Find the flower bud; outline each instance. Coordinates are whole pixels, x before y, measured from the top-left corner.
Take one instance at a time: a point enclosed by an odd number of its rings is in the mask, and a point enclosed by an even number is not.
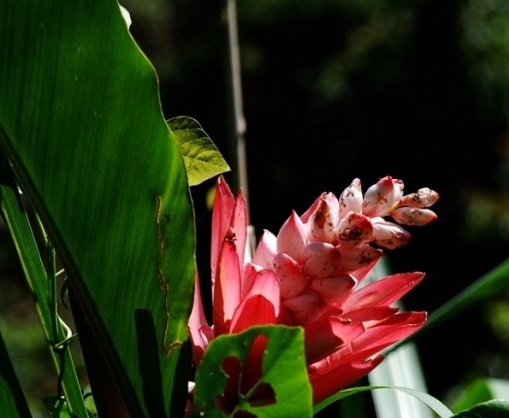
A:
[[[394,179],[390,176],[386,176],[378,181],[375,185],[372,186],[365,192],[362,210],[363,214],[369,217],[384,216],[389,213],[394,204],[395,204],[400,200],[403,195],[404,183],[400,180]]]
[[[432,206],[438,200],[439,196],[437,192],[426,187],[419,189],[416,193],[412,193],[408,195],[402,197],[399,203],[399,206],[405,206],[419,208],[423,208]]]
[[[393,249],[406,244],[411,241],[411,235],[404,228],[394,223],[385,221],[381,218],[372,219],[373,227],[373,234],[374,242],[381,246],[389,249]]]
[[[391,216],[399,223],[407,225],[422,226],[434,221],[437,219],[437,215],[432,211],[428,209],[415,208],[411,207],[401,207],[391,212]]]
[[[362,213],[363,197],[361,187],[361,181],[357,178],[352,181],[352,182],[342,193],[339,199],[339,215],[340,219],[342,218],[351,211],[351,212]]]

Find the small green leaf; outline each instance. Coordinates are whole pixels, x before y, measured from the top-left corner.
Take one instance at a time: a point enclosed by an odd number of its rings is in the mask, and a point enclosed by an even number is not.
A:
[[[479,404],[468,410],[455,415],[450,418],[509,418],[509,401],[499,400],[493,400],[480,404]]]
[[[348,396],[367,391],[383,389],[394,389],[408,394],[418,399],[427,405],[431,409],[441,418],[448,418],[452,416],[452,412],[443,404],[439,400],[424,392],[409,388],[394,386],[363,386],[343,390],[315,406],[313,410],[316,413],[330,404]]]
[[[202,128],[200,124],[194,119],[186,116],[180,116],[167,120],[168,125],[181,150],[187,172],[189,185],[192,186],[199,184],[215,176],[230,170],[230,168],[208,135]]]
[[[233,383],[247,367],[252,367],[249,361],[257,358],[256,353],[261,354],[262,369],[260,378],[242,390],[242,383],[232,386],[239,389],[234,393],[230,392],[226,399],[237,398],[237,403],[226,413],[245,412],[250,413],[259,418],[310,417],[312,412],[312,395],[306,369],[303,341],[303,328],[278,326],[252,327],[241,334],[218,336],[208,347],[196,373],[196,387],[194,397],[196,414],[204,413],[208,417],[224,417],[225,412],[218,409],[228,383]],[[237,373],[231,373],[232,366],[236,367]],[[255,365],[260,363],[255,361]]]

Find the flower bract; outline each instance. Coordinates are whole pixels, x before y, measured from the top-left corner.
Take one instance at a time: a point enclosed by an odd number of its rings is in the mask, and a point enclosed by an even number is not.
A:
[[[278,324],[304,327],[305,349],[309,380],[313,388],[313,402],[318,403],[359,379],[379,364],[382,359],[379,351],[407,337],[422,327],[426,320],[426,312],[401,312],[393,305],[424,278],[424,272],[396,274],[368,283],[364,280],[383,254],[383,249],[393,249],[410,242],[411,236],[402,225],[423,225],[435,220],[437,215],[428,208],[438,200],[438,193],[425,187],[412,194],[404,195],[404,183],[387,175],[362,193],[361,182],[357,178],[337,197],[331,193],[322,193],[302,215],[292,212],[277,234],[265,230],[251,260],[246,257],[247,224],[246,203],[241,192],[234,196],[223,178],[218,179],[213,210],[211,259],[211,275],[213,306],[213,325],[206,322],[197,279],[193,309],[189,323],[194,362],[198,366],[209,342],[219,335],[237,333],[256,325]]]

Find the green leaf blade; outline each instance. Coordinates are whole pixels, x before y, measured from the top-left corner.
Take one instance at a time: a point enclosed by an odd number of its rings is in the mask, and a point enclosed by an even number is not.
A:
[[[0,143],[13,165],[24,191],[38,212],[64,264],[75,292],[133,416],[169,415],[173,400],[183,408],[181,394],[187,390],[187,379],[175,379],[176,370],[186,362],[187,319],[191,308],[194,273],[194,221],[186,174],[179,148],[173,140],[162,114],[154,69],[132,41],[115,0],[95,0],[62,2],[49,0],[28,3],[6,0],[0,18],[0,61],[10,63],[0,67]],[[143,324],[154,330],[150,335],[141,331],[138,314],[143,311]],[[148,372],[153,376],[151,396],[146,389]],[[144,357],[149,350],[156,358],[147,363]],[[149,364],[151,369],[141,373],[142,364]]]
[[[196,411],[205,412],[206,416],[225,416],[217,408],[216,400],[223,394],[227,378],[222,367],[223,360],[228,357],[236,357],[242,365],[246,361],[251,349],[257,338],[267,338],[267,344],[263,352],[262,371],[259,383],[269,384],[275,395],[275,402],[260,406],[251,404],[249,398],[251,391],[247,394],[241,395],[238,410],[249,412],[260,418],[293,417],[311,417],[312,394],[307,374],[303,346],[303,330],[295,327],[271,326],[251,328],[240,334],[220,336],[213,340],[207,349],[196,375],[196,385],[194,397]]]

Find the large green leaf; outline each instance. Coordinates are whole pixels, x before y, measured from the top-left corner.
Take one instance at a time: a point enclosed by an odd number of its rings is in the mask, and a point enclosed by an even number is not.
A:
[[[307,374],[303,344],[303,329],[278,326],[252,327],[241,334],[219,336],[209,345],[196,373],[196,386],[194,395],[195,409],[196,416],[223,417],[224,413],[217,408],[218,403],[217,399],[223,395],[228,376],[223,366],[223,361],[227,358],[236,358],[240,367],[244,367],[248,356],[253,355],[251,348],[255,345],[257,340],[266,338],[266,345],[263,351],[262,368],[260,380],[247,393],[237,392],[239,400],[236,410],[228,412],[249,413],[259,418],[310,417],[311,413],[312,394]],[[274,403],[266,404],[255,399],[257,390],[262,385],[270,385],[264,387],[266,391],[270,390],[274,395]]]
[[[68,272],[72,287],[111,369],[132,416],[166,417],[173,408],[179,416],[187,386],[187,350],[182,349],[187,337],[187,319],[190,309],[194,271],[194,238],[192,209],[182,157],[161,112],[155,71],[130,37],[115,0],[0,0],[0,143],[12,163],[20,184],[39,214]],[[177,380],[173,376],[180,366],[184,366]]]

